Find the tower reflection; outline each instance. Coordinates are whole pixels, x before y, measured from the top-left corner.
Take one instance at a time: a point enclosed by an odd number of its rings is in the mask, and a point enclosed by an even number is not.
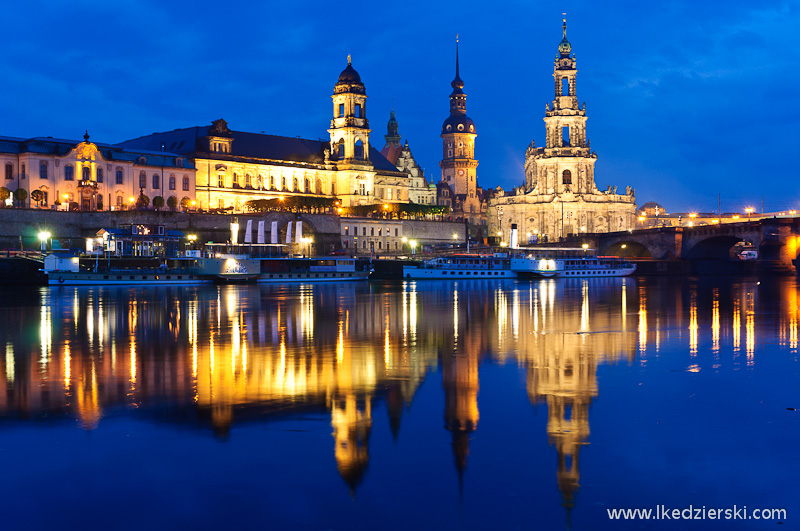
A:
[[[237,424],[294,413],[325,411],[330,420],[333,458],[344,483],[353,491],[367,478],[374,419],[385,407],[393,438],[401,441],[403,416],[426,377],[441,368],[445,427],[450,433],[455,469],[461,481],[467,475],[471,438],[480,437],[480,372],[482,361],[515,362],[523,369],[529,402],[547,407],[546,434],[557,456],[555,479],[566,508],[574,507],[580,483],[581,448],[590,443],[590,406],[599,393],[597,374],[599,365],[653,361],[660,353],[662,337],[681,337],[686,370],[745,368],[759,364],[760,332],[775,329],[780,347],[796,355],[798,344],[798,287],[793,278],[761,285],[745,281],[718,286],[700,282],[689,284],[626,278],[584,280],[411,282],[391,286],[350,284],[126,289],[49,288],[38,291],[35,304],[5,301],[0,310],[4,325],[0,332],[0,418],[72,419],[84,430],[102,429],[104,418],[124,413],[179,423],[191,417],[221,438],[234,437]],[[778,311],[761,309],[778,300]]]

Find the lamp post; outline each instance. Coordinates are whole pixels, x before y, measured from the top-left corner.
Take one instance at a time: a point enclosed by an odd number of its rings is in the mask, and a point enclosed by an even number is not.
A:
[[[38,233],[38,237],[41,243],[41,251],[42,253],[46,252],[47,248],[47,240],[51,237],[51,233],[47,231],[42,231]]]
[[[415,256],[415,251],[417,244],[416,240],[411,240],[410,242],[412,253],[412,257]]]
[[[748,222],[752,221],[751,220],[751,215],[754,210],[754,208],[752,207],[748,207],[746,208],[746,212],[748,215]]]

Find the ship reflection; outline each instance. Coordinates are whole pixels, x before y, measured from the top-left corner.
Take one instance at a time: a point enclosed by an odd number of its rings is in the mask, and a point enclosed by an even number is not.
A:
[[[776,329],[780,346],[797,354],[798,287],[793,280],[760,287],[753,282],[732,283],[724,287],[625,279],[439,282],[411,282],[393,286],[347,283],[310,286],[223,286],[211,288],[92,289],[80,288],[41,289],[34,304],[4,304],[0,309],[4,325],[0,333],[0,419],[72,418],[85,430],[99,429],[111,409],[178,423],[193,416],[220,438],[233,437],[237,423],[308,411],[325,411],[331,421],[333,454],[339,473],[352,492],[364,481],[370,460],[369,446],[376,401],[385,403],[393,436],[400,440],[403,410],[412,403],[423,380],[441,368],[445,428],[451,433],[453,458],[460,483],[468,469],[470,438],[479,435],[480,364],[485,360],[517,363],[525,372],[530,404],[547,406],[547,437],[557,456],[555,479],[566,508],[574,506],[580,480],[580,449],[590,442],[590,405],[598,395],[597,368],[604,364],[643,364],[659,355],[662,334],[678,334],[685,342],[686,370],[719,370],[727,364],[745,370],[759,363],[757,330]],[[781,300],[779,313],[758,311],[763,290],[770,289],[769,300]]]

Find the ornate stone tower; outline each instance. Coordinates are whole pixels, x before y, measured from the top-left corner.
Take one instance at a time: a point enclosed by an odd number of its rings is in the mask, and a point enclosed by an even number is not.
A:
[[[455,77],[451,83],[452,91],[450,95],[450,115],[443,123],[441,135],[443,142],[443,158],[440,163],[443,183],[447,184],[453,197],[453,214],[466,216],[475,222],[481,217],[480,199],[477,193],[477,182],[476,169],[479,163],[475,158],[475,139],[477,135],[474,123],[466,114],[466,95],[463,91],[464,83],[460,77],[457,39]]]
[[[582,193],[598,192],[594,182],[594,166],[597,156],[590,151],[586,130],[586,118],[585,103],[580,108],[576,92],[576,79],[577,75],[576,60],[566,35],[567,26],[564,19],[563,26],[563,34],[554,63],[555,96],[551,106],[546,104],[545,120],[546,128],[546,145],[544,150],[537,150],[526,157],[526,190],[542,194],[560,194],[565,192]]]
[[[333,117],[329,131],[331,140],[331,148],[332,158],[337,160],[340,168],[367,166],[371,166],[369,159],[369,125],[366,115],[366,91],[359,75],[352,66],[350,56],[348,56],[348,65],[341,73],[334,88],[333,98]]]
[[[635,226],[635,191],[628,185],[624,194],[617,192],[617,186],[608,186],[607,190],[597,190],[594,171],[597,155],[591,151],[586,129],[586,105],[579,106],[577,95],[577,75],[576,60],[566,33],[567,27],[564,19],[562,28],[563,34],[554,63],[555,100],[545,106],[546,141],[544,147],[537,147],[532,141],[525,154],[525,184],[513,194],[499,194],[490,202],[487,214],[490,234],[509,235],[512,225],[516,225],[521,234],[527,234],[527,244],[577,236],[588,233],[624,231]]]

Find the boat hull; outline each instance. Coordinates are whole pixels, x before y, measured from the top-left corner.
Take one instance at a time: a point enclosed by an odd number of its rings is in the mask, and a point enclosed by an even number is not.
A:
[[[518,277],[517,272],[508,269],[500,270],[475,270],[436,268],[422,268],[414,266],[403,266],[403,279],[419,280],[430,279],[514,279]]]
[[[613,277],[621,277],[631,275],[636,269],[635,265],[632,267],[626,267],[603,269],[584,269],[566,270],[560,271],[555,274],[555,277],[560,278],[590,278]]]
[[[111,272],[107,273],[101,272],[56,272],[48,273],[48,284],[52,286],[111,286],[115,285],[124,286],[140,285],[144,286],[167,285],[195,285],[210,284],[214,282],[213,278],[201,275],[181,273],[167,273]]]
[[[331,282],[354,281],[360,281],[367,280],[369,272],[359,271],[357,272],[299,272],[277,273],[262,273],[256,280],[257,283],[279,283],[302,282]]]

